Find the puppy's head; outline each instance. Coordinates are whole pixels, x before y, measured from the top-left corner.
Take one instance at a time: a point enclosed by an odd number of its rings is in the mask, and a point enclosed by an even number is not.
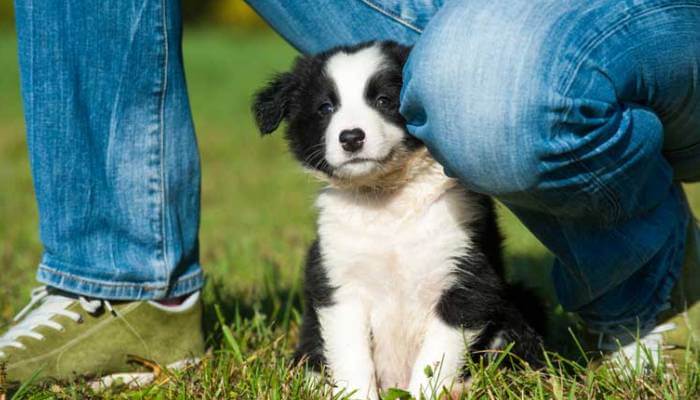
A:
[[[298,59],[290,72],[278,75],[256,95],[253,108],[257,123],[263,135],[272,133],[284,119],[287,123],[286,137],[293,153],[302,164],[332,182],[353,186],[374,185],[384,177],[397,171],[422,145],[418,140],[407,134],[403,117],[399,113],[399,99],[402,83],[402,69],[410,49],[393,42],[372,42],[350,47],[339,47],[314,56],[303,56]]]

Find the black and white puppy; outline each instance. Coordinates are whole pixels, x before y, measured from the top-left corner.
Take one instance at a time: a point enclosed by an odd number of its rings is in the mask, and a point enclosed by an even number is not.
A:
[[[442,389],[460,390],[468,378],[464,367],[466,359],[514,344],[511,352],[527,362],[537,363],[541,350],[541,339],[524,316],[523,308],[513,302],[515,289],[506,285],[502,277],[501,242],[491,199],[469,191],[445,174],[420,141],[408,135],[398,110],[403,66],[410,49],[392,42],[373,42],[350,47],[339,47],[314,56],[299,57],[291,71],[279,75],[256,95],[253,108],[257,124],[264,135],[273,132],[284,119],[287,123],[286,135],[292,152],[305,168],[328,183],[318,196],[318,238],[309,251],[305,274],[305,312],[297,356],[319,370],[326,366],[339,390],[354,391],[355,397],[377,399],[379,391],[391,387],[407,388],[416,398]],[[426,375],[426,366],[430,366],[435,373]]]

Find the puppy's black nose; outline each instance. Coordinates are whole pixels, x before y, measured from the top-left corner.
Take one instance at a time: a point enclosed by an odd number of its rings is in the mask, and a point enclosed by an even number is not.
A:
[[[360,150],[363,146],[365,138],[365,134],[364,131],[358,128],[349,130],[345,130],[340,133],[339,140],[343,149],[349,152],[356,152]]]

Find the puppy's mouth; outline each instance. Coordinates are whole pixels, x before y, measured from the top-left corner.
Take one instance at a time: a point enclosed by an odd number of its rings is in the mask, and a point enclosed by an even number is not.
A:
[[[381,161],[376,159],[360,157],[358,157],[343,162],[334,169],[333,174],[334,177],[348,180],[356,179],[375,174],[379,170],[381,169]]]
[[[364,180],[374,176],[380,175],[388,171],[388,167],[394,159],[396,154],[396,149],[392,149],[386,156],[380,158],[356,156],[343,162],[333,169],[333,177],[348,181]]]
[[[345,175],[346,177],[366,175],[367,174],[372,174],[379,170],[384,166],[391,162],[395,155],[395,151],[393,148],[388,154],[383,157],[379,158],[357,156],[343,162],[336,168],[336,171],[340,172],[340,175]]]
[[[344,166],[366,164],[364,163],[370,164],[383,165],[389,163],[394,157],[396,153],[396,149],[394,148],[389,151],[385,156],[377,158],[373,157],[365,157],[357,156],[343,162],[337,168],[341,168]]]
[[[371,158],[356,157],[356,158],[351,159],[340,164],[339,167],[340,168],[347,165],[353,165],[365,163],[374,163],[381,164],[382,160]]]

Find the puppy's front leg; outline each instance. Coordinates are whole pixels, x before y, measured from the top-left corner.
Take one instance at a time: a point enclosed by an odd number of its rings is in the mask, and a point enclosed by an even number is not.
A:
[[[458,327],[449,326],[438,317],[434,315],[429,322],[426,334],[412,371],[409,387],[410,393],[417,399],[421,399],[421,394],[427,399],[438,398],[444,388],[449,392],[453,392],[461,386],[460,380],[468,345],[476,336],[479,332],[470,332]],[[427,374],[426,367],[430,366],[431,374]]]
[[[326,360],[336,386],[335,393],[341,393],[348,394],[354,392],[352,399],[367,399],[374,400],[378,399],[374,365],[372,359],[369,320],[366,308],[358,300],[341,300],[328,307],[321,308],[318,312],[324,346],[324,352]]]

